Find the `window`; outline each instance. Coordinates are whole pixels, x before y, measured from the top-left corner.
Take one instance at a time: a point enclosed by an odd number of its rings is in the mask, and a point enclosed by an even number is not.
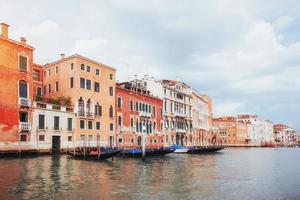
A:
[[[85,79],[84,78],[80,78],[80,88],[85,89]]]
[[[39,141],[45,141],[45,135],[39,135]]]
[[[91,90],[91,80],[86,79],[86,89]]]
[[[48,84],[48,93],[51,93],[51,84]]]
[[[58,116],[54,116],[54,130],[59,130],[59,117]]]
[[[58,82],[56,80],[55,85],[55,92],[58,92]]]
[[[110,80],[113,80],[113,74],[110,74]]]
[[[72,71],[74,69],[74,65],[75,64],[71,63],[70,68]]]
[[[39,75],[39,70],[35,70],[34,68],[33,73],[33,80],[36,81],[40,81],[39,78],[40,80]]]
[[[46,94],[46,86],[43,86],[43,94]]]
[[[86,66],[86,71],[89,72],[90,72],[90,66]]]
[[[113,123],[110,123],[110,131],[113,131]]]
[[[71,142],[72,140],[72,136],[68,136],[68,141]]]
[[[99,76],[100,74],[100,70],[98,69],[96,69],[96,75]]]
[[[134,107],[133,109],[133,100],[130,100],[130,111],[133,111]]]
[[[84,120],[80,120],[80,129],[84,129],[85,127],[85,121]]]
[[[118,108],[121,108],[122,106],[122,101],[121,97],[118,97],[117,100],[117,104]]]
[[[112,104],[109,109],[109,117],[111,117],[112,119],[113,115],[113,109]]]
[[[72,131],[72,118],[68,118],[68,130],[71,131]]]
[[[55,70],[56,68],[56,75],[58,72],[58,66],[56,66]]]
[[[20,141],[25,142],[27,141],[27,135],[20,135]]]
[[[25,98],[27,99],[28,97],[27,84],[26,82],[22,80],[23,81],[19,81],[19,97],[21,98]]]
[[[139,112],[138,106],[139,108],[138,104],[139,106],[138,102],[136,102],[136,108],[135,106],[137,112],[138,110]]]
[[[24,55],[19,55],[19,69],[23,71],[27,71],[27,64],[28,66],[27,57]]]
[[[100,122],[96,122],[96,130],[100,130],[101,124],[100,126]]]
[[[119,143],[122,143],[122,138],[117,139],[119,140]]]
[[[36,96],[42,96],[42,88],[41,87],[37,87]]]
[[[122,117],[120,116],[118,116],[118,126],[122,126]]]
[[[44,71],[44,77],[46,77],[46,71]]]
[[[113,96],[113,87],[110,86],[109,89],[109,95],[112,96]]]
[[[48,74],[50,78],[51,73],[51,69],[48,69]]]
[[[102,114],[102,106],[98,105],[100,104],[98,102],[95,106],[95,115],[101,116]]]
[[[81,70],[85,71],[83,70],[85,70],[85,65],[83,64],[81,64]]]
[[[157,107],[153,106],[153,114],[156,115],[156,108]]]
[[[92,121],[88,121],[88,129],[92,130]]]
[[[135,126],[134,125],[134,121],[132,117],[130,120],[131,127]]]
[[[45,129],[45,116],[43,115],[39,115],[39,127],[37,128],[41,129]]]
[[[95,92],[100,92],[100,86],[99,82],[95,82],[94,84],[94,88]]]
[[[80,116],[84,116],[84,101],[81,96],[78,101],[78,115]]]

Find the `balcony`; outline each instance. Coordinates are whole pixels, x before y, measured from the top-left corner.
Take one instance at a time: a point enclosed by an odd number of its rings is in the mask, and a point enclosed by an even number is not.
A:
[[[95,114],[91,112],[88,112],[78,111],[78,117],[86,118],[93,119],[95,118]]]
[[[29,107],[30,105],[30,100],[26,98],[21,98],[20,96],[19,101],[19,106]]]
[[[151,117],[151,113],[143,111],[140,111],[139,114],[140,117],[144,117],[149,118]]]
[[[27,122],[20,122],[19,125],[19,130],[22,131],[30,131],[31,129],[31,124]]]
[[[188,131],[185,129],[181,129],[177,128],[176,127],[175,132],[180,133],[186,133]]]
[[[176,111],[172,113],[177,117],[183,117],[183,118],[187,117],[187,114],[181,113]]]

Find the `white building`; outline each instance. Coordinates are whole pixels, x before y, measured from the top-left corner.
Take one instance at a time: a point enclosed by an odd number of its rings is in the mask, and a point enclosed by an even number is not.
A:
[[[50,104],[39,102],[34,102],[33,113],[31,141],[33,146],[41,152],[60,151],[65,151],[69,148],[73,148],[75,143],[74,142],[75,120],[75,114],[72,108],[68,108],[64,106]]]
[[[141,82],[144,86],[148,90],[155,96],[159,98],[163,99],[163,114],[164,122],[163,127],[164,127],[163,131],[165,136],[165,143],[168,145],[174,144],[185,145],[192,145],[192,91],[190,87],[184,83],[179,81],[171,80],[156,80],[152,77],[148,77],[147,75],[142,78]]]
[[[244,121],[245,123],[250,124],[253,126],[248,125],[248,130],[250,130],[250,135],[247,136],[249,140],[248,139],[249,144],[252,144],[256,146],[263,146],[274,145],[273,127],[273,123],[271,121],[260,118],[256,115],[238,115],[238,120]]]
[[[297,140],[298,138],[295,130],[292,128],[286,125],[281,124],[277,124],[275,125],[274,126],[274,136],[276,144],[276,146],[296,146],[297,144]]]

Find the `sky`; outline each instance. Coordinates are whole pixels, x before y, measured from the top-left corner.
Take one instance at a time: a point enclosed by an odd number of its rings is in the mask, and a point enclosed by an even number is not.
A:
[[[193,0],[147,0],[82,1],[72,0],[59,1],[55,0],[50,1],[30,0],[23,1],[7,0],[0,0],[0,21],[10,25],[9,36],[17,40],[22,36],[26,37],[29,44],[35,47],[34,62],[42,64],[59,59],[59,53],[69,55],[77,53],[113,67],[117,68],[117,80],[125,81],[133,78],[135,74],[141,78],[145,73],[158,79],[178,79],[189,84],[201,93],[207,94],[213,99],[213,116],[231,115],[249,113],[271,120],[275,123],[283,123],[293,126],[300,134],[300,2],[296,0],[213,0],[209,1]]]

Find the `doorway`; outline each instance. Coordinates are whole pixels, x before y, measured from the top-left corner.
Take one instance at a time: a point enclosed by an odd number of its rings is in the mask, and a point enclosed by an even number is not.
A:
[[[140,148],[141,144],[141,136],[138,136],[137,143],[138,141],[138,145]]]
[[[55,153],[60,153],[60,136],[52,136],[52,152]]]
[[[108,137],[110,138],[109,141],[109,145],[111,149],[113,146],[113,136]]]

